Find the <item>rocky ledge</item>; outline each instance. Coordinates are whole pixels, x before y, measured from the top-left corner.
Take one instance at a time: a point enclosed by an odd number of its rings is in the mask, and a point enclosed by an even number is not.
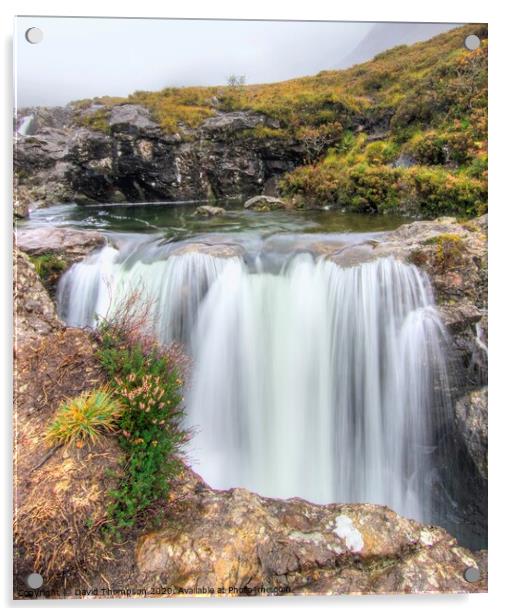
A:
[[[95,231],[87,231],[61,227],[43,226],[36,228],[19,228],[16,232],[15,242],[19,250],[36,257],[50,254],[60,257],[67,266],[82,259],[95,249],[104,245],[106,240],[103,234]]]
[[[201,479],[193,475],[194,488],[175,496],[171,519],[159,530],[140,535],[136,545],[135,556],[138,570],[152,582],[173,588],[202,588],[204,593],[219,589],[244,589],[245,594],[255,593],[262,587],[278,589],[275,594],[411,593],[454,592],[478,592],[486,590],[485,552],[473,553],[461,547],[443,529],[423,525],[399,516],[386,507],[371,505],[316,505],[298,498],[284,500],[265,498],[243,489],[220,491],[210,489]],[[482,579],[473,585],[465,580],[464,572],[469,567],[480,568]]]

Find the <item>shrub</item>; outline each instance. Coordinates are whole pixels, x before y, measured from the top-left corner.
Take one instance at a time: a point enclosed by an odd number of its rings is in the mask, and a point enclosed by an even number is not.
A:
[[[401,204],[406,210],[416,212],[424,216],[431,217],[439,216],[447,213],[470,217],[479,215],[487,200],[487,187],[485,182],[470,177],[465,174],[448,172],[450,171],[437,167],[416,167],[405,170],[401,186]]]
[[[122,402],[114,396],[112,390],[106,386],[96,390],[84,393],[76,397],[63,402],[57,411],[55,419],[49,427],[46,433],[46,440],[53,445],[68,445],[73,444],[80,448],[88,442],[95,443],[102,433],[114,431],[124,409]]]
[[[443,271],[447,271],[452,267],[456,267],[462,263],[463,255],[465,246],[463,240],[458,234],[446,233],[428,239],[424,244],[436,246],[435,261],[436,265]]]
[[[445,148],[446,142],[442,134],[432,131],[425,133],[416,133],[413,137],[403,148],[403,152],[411,157],[418,163],[424,165],[444,165],[447,161],[447,152]]]
[[[399,149],[394,143],[385,141],[375,141],[368,144],[365,149],[365,157],[368,163],[374,165],[384,165],[393,162],[397,158]]]
[[[112,322],[101,325],[101,345],[97,355],[103,367],[114,384],[115,392],[125,408],[118,422],[119,432],[119,444],[126,454],[125,474],[119,478],[118,486],[111,494],[113,501],[108,510],[110,521],[108,530],[118,534],[121,530],[132,526],[143,511],[158,499],[167,497],[171,480],[181,469],[180,457],[182,446],[188,435],[180,426],[183,415],[181,389],[183,382],[169,352],[148,339],[133,339],[129,331],[123,332]]]

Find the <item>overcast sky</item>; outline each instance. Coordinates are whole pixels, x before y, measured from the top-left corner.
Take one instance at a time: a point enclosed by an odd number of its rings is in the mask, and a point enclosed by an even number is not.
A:
[[[15,65],[17,106],[60,105],[76,99],[105,95],[126,95],[136,90],[156,90],[168,86],[225,84],[229,74],[245,74],[248,83],[272,82],[315,73],[325,69],[341,68],[362,61],[383,50],[398,44],[427,39],[454,26],[450,24],[382,24],[363,23],[173,20],[19,17],[16,21],[15,44]],[[39,27],[44,33],[44,41],[34,46],[25,40],[25,31],[31,27]]]

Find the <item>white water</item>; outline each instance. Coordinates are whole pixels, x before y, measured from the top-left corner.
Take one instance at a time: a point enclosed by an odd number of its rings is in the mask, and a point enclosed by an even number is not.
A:
[[[34,117],[33,115],[27,115],[29,116],[24,116],[21,120],[17,129],[17,133],[23,136],[29,135],[29,131]]]
[[[136,288],[152,303],[153,327],[163,342],[178,339],[187,342],[195,365],[187,396],[188,424],[196,427],[190,456],[194,466],[214,488],[242,486],[269,496],[285,497],[300,496],[316,502],[371,502],[385,504],[408,516],[427,520],[431,515],[429,479],[432,471],[433,423],[441,422],[450,409],[445,357],[446,334],[435,310],[427,279],[417,268],[389,258],[344,269],[327,260],[316,261],[309,255],[296,256],[277,274],[250,271],[240,258],[223,259],[194,252],[158,260],[126,260],[114,248],[106,248],[86,261],[76,265],[62,278],[59,291],[59,311],[71,325],[93,325],[96,313],[104,315]]]

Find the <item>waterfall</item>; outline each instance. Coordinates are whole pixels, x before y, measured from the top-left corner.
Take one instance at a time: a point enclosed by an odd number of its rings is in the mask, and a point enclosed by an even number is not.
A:
[[[252,274],[240,263],[230,263],[205,298],[193,338],[194,376],[188,395],[189,421],[200,429],[193,439],[197,460],[196,469],[215,487],[226,488],[238,484],[268,496],[284,497],[301,496],[315,502],[371,502],[385,504],[406,515],[426,520],[431,514],[430,491],[427,485],[432,469],[433,436],[432,415],[437,410],[449,414],[444,348],[446,335],[433,303],[427,279],[417,268],[389,258],[345,269],[325,260],[316,262],[309,256],[296,257],[281,275]]]
[[[210,286],[225,266],[228,260],[197,252],[190,252],[169,257],[163,251],[125,252],[106,246],[86,259],[73,265],[63,276],[58,286],[57,301],[59,315],[71,326],[82,327],[94,327],[100,319],[114,314],[116,308],[125,303],[132,294],[138,293],[148,309],[147,314],[156,336],[164,343],[175,341],[187,342],[202,299]]]
[[[195,469],[215,488],[242,486],[267,496],[282,497],[300,496],[315,502],[368,502],[388,505],[401,514],[423,520],[432,519],[431,482],[437,428],[450,420],[446,360],[446,333],[435,308],[428,278],[415,267],[389,257],[343,269],[331,261],[301,254],[290,259],[282,269],[270,274],[260,266],[250,269],[241,258],[220,258],[194,252],[155,258],[127,258],[114,248],[108,247],[72,268],[62,278],[58,293],[60,314],[72,325],[93,325],[98,316],[119,305],[133,289],[142,289],[143,297],[152,302],[153,328],[162,341],[183,340],[192,356],[193,368],[186,397],[188,425],[195,428],[188,455]]]
[[[20,135],[25,136],[30,134],[31,125],[34,119],[34,115],[33,114],[26,116],[22,117],[20,121],[16,132]]]

